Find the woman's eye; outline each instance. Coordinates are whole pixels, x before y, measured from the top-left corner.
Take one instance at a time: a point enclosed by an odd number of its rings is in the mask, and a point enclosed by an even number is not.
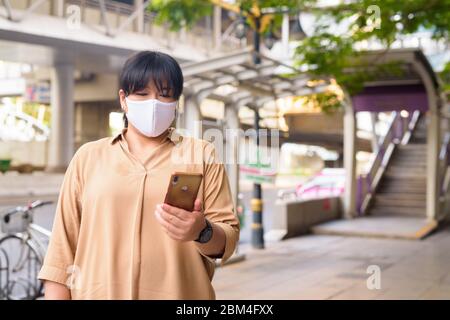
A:
[[[146,96],[148,94],[146,93],[136,93],[136,95],[142,96]]]

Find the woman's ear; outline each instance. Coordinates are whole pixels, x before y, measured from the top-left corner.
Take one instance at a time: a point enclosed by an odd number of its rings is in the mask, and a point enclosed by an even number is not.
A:
[[[122,110],[126,113],[128,112],[128,110],[125,99],[126,97],[126,95],[123,89],[120,89],[119,92],[119,98]]]

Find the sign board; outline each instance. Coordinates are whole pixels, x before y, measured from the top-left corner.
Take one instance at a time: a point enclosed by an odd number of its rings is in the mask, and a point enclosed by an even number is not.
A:
[[[27,83],[26,86],[24,96],[24,100],[29,102],[33,102],[45,104],[50,104],[50,84],[47,82],[37,82],[35,83]]]
[[[260,156],[258,151],[257,161],[252,163],[247,161],[246,163],[240,166],[240,171],[243,176],[243,178],[257,183],[264,183],[262,182],[270,183],[274,183],[277,175],[277,170],[273,167],[271,163],[264,163],[260,161]]]

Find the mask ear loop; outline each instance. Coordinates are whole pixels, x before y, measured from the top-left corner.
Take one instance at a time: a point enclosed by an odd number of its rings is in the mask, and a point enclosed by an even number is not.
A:
[[[178,120],[179,114],[179,100],[177,100],[177,103],[175,109],[175,126],[176,128],[179,120],[179,118]]]
[[[128,128],[128,119],[124,108],[121,105],[121,108],[123,112],[123,116],[124,128]],[[128,95],[126,94],[125,98],[127,98]],[[126,101],[125,99],[125,103],[126,105]]]

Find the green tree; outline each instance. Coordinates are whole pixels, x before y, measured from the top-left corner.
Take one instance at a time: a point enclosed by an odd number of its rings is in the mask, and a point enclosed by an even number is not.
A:
[[[375,67],[366,65],[358,58],[365,52],[354,48],[366,41],[373,40],[380,41],[388,50],[392,44],[399,36],[412,34],[418,31],[429,31],[434,39],[448,42],[450,33],[450,0],[366,0],[352,1],[337,6],[319,7],[316,0],[236,0],[235,4],[248,16],[251,24],[251,16],[256,13],[255,6],[262,10],[269,8],[284,10],[288,8],[293,14],[300,11],[313,13],[317,17],[313,34],[299,42],[296,52],[296,65],[306,69],[311,73],[319,77],[330,76],[336,79],[337,83],[352,95],[362,89],[363,82],[375,78],[379,72],[399,72],[393,64]],[[169,23],[172,30],[177,30],[183,26],[188,28],[205,15],[211,13],[212,5],[211,1],[205,0],[159,0],[154,2],[149,9],[156,13],[158,21]],[[338,107],[339,103],[331,93],[314,96],[323,106],[326,111]],[[440,77],[446,81],[446,87],[450,89],[450,62],[442,72]],[[328,26],[340,24],[341,33],[337,34]],[[358,65],[358,71],[350,73],[345,72],[348,67]],[[274,14],[275,27],[279,25],[280,15]],[[259,30],[264,33],[268,30]]]
[[[409,35],[419,31],[429,31],[434,39],[448,41],[450,32],[450,0],[411,0],[407,1],[387,0],[361,0],[336,6],[314,10],[318,18],[316,27],[312,36],[306,38],[298,47],[296,51],[297,64],[307,66],[309,71],[318,75],[331,75],[352,94],[360,90],[363,82],[375,77],[378,72],[399,72],[394,64],[382,65],[375,69],[370,66],[361,64],[359,57],[364,54],[365,50],[354,50],[355,47],[362,44],[366,41],[377,40],[381,42],[387,50],[399,36]],[[329,29],[330,22],[340,24],[347,22],[343,32],[338,35],[332,33]],[[344,72],[348,67],[357,64],[361,71],[350,74]],[[366,72],[369,67],[372,72]]]

